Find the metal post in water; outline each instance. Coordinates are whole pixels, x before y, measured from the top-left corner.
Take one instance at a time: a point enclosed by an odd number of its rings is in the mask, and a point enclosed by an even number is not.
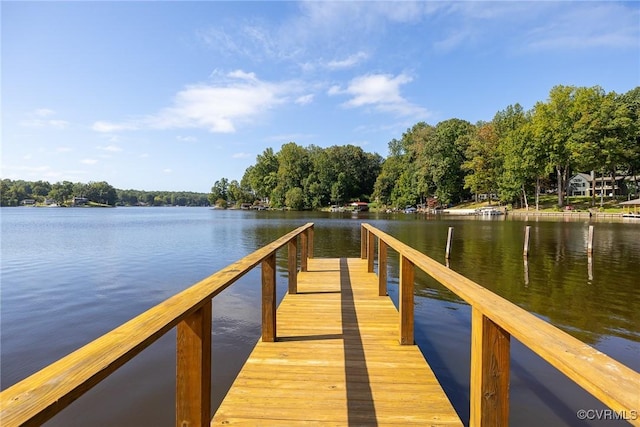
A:
[[[453,227],[449,227],[448,230],[448,234],[446,248],[446,253],[445,258],[448,260],[450,258],[450,254],[451,244],[453,232]]]

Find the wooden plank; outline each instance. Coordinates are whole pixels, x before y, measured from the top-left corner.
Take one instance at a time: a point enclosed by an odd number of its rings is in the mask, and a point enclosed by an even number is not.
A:
[[[308,272],[299,273],[297,295],[287,294],[277,310],[278,341],[273,343],[259,341],[212,420],[211,425],[323,425],[463,425],[417,346],[398,344],[398,312],[389,297],[379,295],[379,283],[375,274],[367,272],[369,261],[360,259],[316,259],[309,259]]]
[[[289,294],[296,294],[297,292],[297,238],[291,240],[288,244],[288,290]]]
[[[471,366],[470,395],[471,410],[470,415],[470,427],[509,426],[509,380],[510,358],[510,338],[509,334],[485,316],[477,308],[472,308]]]
[[[176,426],[184,426],[184,425],[205,427],[210,422],[211,414],[211,346],[212,304],[211,301],[189,316],[177,326],[176,386]]]
[[[304,272],[308,270],[308,257],[309,259],[308,252],[309,247],[308,240],[309,242],[308,236],[308,232],[304,231],[306,232],[301,233],[300,236],[301,258],[301,271]]]
[[[414,265],[409,259],[400,254],[400,273],[399,296],[400,326],[400,333],[399,340],[402,345],[414,345],[414,285],[415,269]]]
[[[367,272],[373,272],[374,270],[374,266],[375,236],[373,233],[367,233],[368,235],[367,246],[367,256],[368,264]]]
[[[387,296],[387,255],[388,257],[387,245],[382,239],[378,239],[378,272],[379,296]]]
[[[276,339],[276,259],[275,252],[263,260],[261,276],[262,276],[262,341],[267,342],[274,342]]]

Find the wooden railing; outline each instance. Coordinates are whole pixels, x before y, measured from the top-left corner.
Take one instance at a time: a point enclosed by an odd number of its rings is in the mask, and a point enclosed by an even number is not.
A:
[[[363,224],[361,230],[361,259],[368,259],[368,270],[373,273],[375,252],[374,247],[376,237],[378,244],[379,295],[386,295],[387,255],[388,247],[394,250],[400,255],[399,274],[399,340],[401,344],[414,344],[413,300],[414,274],[416,266],[442,284],[470,305],[472,312],[471,339],[470,426],[507,426],[509,418],[509,386],[510,336],[514,337],[614,411],[618,416],[640,427],[640,374],[570,335],[439,263],[369,224]]]
[[[288,284],[290,292],[295,293],[297,285],[297,265],[298,235],[301,242],[301,270],[306,271],[307,258],[313,256],[313,224],[309,223],[298,228],[159,304],[119,327],[0,393],[0,424],[4,427],[23,425],[40,425],[52,417],[173,328],[177,326],[176,426],[209,426],[211,418],[211,353],[212,299],[260,263],[262,267],[262,341],[275,341],[276,337],[276,252],[284,246],[288,246]]]

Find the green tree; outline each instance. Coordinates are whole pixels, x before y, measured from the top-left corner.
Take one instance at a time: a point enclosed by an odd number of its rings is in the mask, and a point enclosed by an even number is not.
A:
[[[63,204],[70,199],[73,194],[73,183],[66,181],[61,182],[57,182],[51,186],[51,190],[48,195],[48,198],[55,200],[59,204]]]
[[[466,159],[465,155],[474,127],[469,122],[458,119],[450,119],[437,124],[433,135],[426,139],[423,150],[421,154],[423,167],[435,188],[435,195],[442,204],[448,204],[453,201],[461,201],[464,197],[464,172],[461,167]]]
[[[289,190],[297,187],[302,188],[304,181],[310,173],[310,163],[307,150],[293,142],[290,142],[283,145],[277,155],[278,163],[279,167],[277,172],[278,186],[282,186],[285,193]]]
[[[530,113],[524,111],[520,104],[514,104],[495,114],[493,122],[498,138],[499,173],[497,179],[499,197],[502,202],[511,203],[522,197],[525,207],[528,207],[527,188],[535,184],[536,198],[536,207],[539,202],[540,182],[539,178],[545,174],[545,164],[541,150],[541,146],[536,144],[531,134],[532,131]]]
[[[7,179],[3,179],[1,180],[0,181],[0,206],[12,206],[12,203],[9,192],[11,187],[11,180]]]
[[[572,139],[574,126],[577,121],[575,103],[575,87],[558,85],[552,88],[547,102],[538,102],[534,107],[532,122],[536,143],[541,145],[544,149],[546,166],[554,170],[556,175],[558,194],[558,206],[564,206],[564,197],[569,173],[575,162],[575,158],[572,154]]]
[[[230,202],[232,201],[237,204],[248,203],[253,203],[254,199],[253,195],[248,191],[243,188],[237,180],[234,180],[229,183],[228,190],[228,197]]]
[[[223,200],[228,201],[228,192],[229,182],[227,178],[222,178],[216,181],[212,187],[208,199],[212,205],[216,204],[219,199]]]
[[[52,188],[49,182],[40,180],[35,182],[31,185],[32,189],[32,197],[40,202],[44,201],[45,197],[48,195]]]
[[[267,148],[262,154],[257,156],[256,160],[256,164],[250,167],[245,171],[242,182],[251,188],[257,198],[263,199],[268,198],[278,184],[277,175],[279,167],[278,158],[274,153],[272,148]]]
[[[117,196],[115,188],[110,185],[106,182],[102,181],[103,182],[90,182],[86,187],[85,193],[85,197],[89,200],[97,203],[110,205],[115,207]]]
[[[462,167],[464,171],[468,172],[464,179],[464,187],[470,189],[476,196],[476,201],[478,193],[491,194],[497,192],[498,169],[499,165],[498,148],[498,144],[499,140],[493,123],[480,123],[476,125],[475,131],[471,137],[466,152],[466,156],[467,160],[463,162]],[[489,200],[491,203],[491,196]]]
[[[302,210],[304,207],[304,196],[303,191],[300,187],[295,187],[290,189],[286,192],[285,199],[285,205],[290,208],[294,210]]]

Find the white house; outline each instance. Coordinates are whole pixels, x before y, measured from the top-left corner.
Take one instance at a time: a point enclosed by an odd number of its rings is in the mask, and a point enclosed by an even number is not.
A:
[[[591,196],[592,182],[592,177],[588,174],[582,173],[578,173],[569,179],[567,194],[570,196]]]
[[[640,182],[640,176],[615,176],[615,188],[612,184],[611,176],[592,177],[592,175],[584,173],[578,173],[570,178],[567,187],[567,194],[570,196],[591,196],[594,191],[596,196],[600,196],[603,191],[605,196],[611,196],[614,192],[617,195],[635,194],[636,182]]]

